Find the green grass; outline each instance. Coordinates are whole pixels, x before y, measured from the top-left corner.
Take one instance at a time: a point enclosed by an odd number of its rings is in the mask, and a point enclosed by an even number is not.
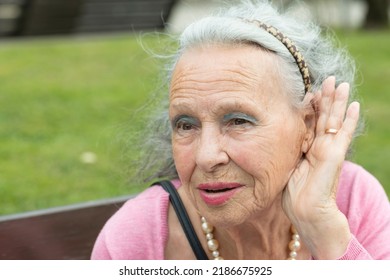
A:
[[[355,155],[353,160],[362,165],[379,179],[390,197],[390,165],[386,164],[390,157],[390,84],[390,31],[385,31],[360,32],[348,33],[339,33],[338,37],[347,47],[350,52],[356,60],[359,73],[357,81],[359,95],[361,96],[362,106],[366,121],[366,130],[365,134],[357,139]]]
[[[0,214],[12,213],[68,204],[137,192],[142,186],[127,183],[126,164],[122,157],[122,132],[137,125],[132,117],[138,108],[144,104],[157,83],[157,66],[141,48],[135,35],[118,35],[117,36],[31,40],[0,42]],[[367,133],[357,141],[354,160],[364,166],[380,180],[390,195],[390,173],[386,161],[390,158],[389,127],[390,114],[388,108],[390,101],[390,32],[360,33],[338,33],[341,41],[345,43],[357,60],[361,74],[359,90],[361,94],[368,125]],[[80,162],[80,155],[87,150],[97,154],[97,162],[92,165]],[[152,39],[145,39],[153,45],[158,44]]]
[[[154,85],[155,69],[153,62],[140,47],[135,37],[129,36],[84,39],[66,39],[11,42],[0,44],[0,120],[0,213],[9,213],[62,205],[134,192],[131,185],[127,185],[120,157],[121,148],[116,138],[127,125],[132,126],[130,121],[132,112],[143,104]],[[80,155],[88,150],[97,154],[97,162],[93,164],[85,164],[80,161]]]

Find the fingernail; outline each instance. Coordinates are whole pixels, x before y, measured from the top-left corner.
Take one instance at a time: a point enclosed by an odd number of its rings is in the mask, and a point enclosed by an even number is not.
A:
[[[336,80],[335,76],[330,76],[326,79],[333,82],[337,81]]]
[[[349,94],[350,86],[351,85],[347,82],[342,82],[344,83],[339,84],[338,89],[340,89],[340,93],[344,93],[345,91],[345,94]]]

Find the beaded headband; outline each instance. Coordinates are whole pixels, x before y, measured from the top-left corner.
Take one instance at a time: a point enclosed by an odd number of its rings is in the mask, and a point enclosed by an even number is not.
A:
[[[272,26],[264,23],[257,20],[245,20],[245,22],[252,23],[256,24],[259,27],[263,29],[272,35],[282,43],[289,51],[295,60],[299,68],[299,70],[302,76],[305,88],[305,93],[311,90],[311,84],[309,71],[302,54],[299,51],[295,44],[288,38],[282,34],[279,30]]]

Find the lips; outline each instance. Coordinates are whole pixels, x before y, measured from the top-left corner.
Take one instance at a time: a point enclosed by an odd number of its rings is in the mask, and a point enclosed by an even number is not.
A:
[[[217,206],[223,204],[233,197],[236,193],[242,189],[243,185],[236,183],[228,183],[218,182],[216,183],[211,183],[199,184],[198,188],[200,196],[205,203],[211,206]]]

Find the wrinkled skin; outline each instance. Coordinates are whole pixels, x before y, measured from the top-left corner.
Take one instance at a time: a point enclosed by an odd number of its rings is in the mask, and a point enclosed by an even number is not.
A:
[[[169,114],[173,130],[172,143],[174,160],[182,185],[179,191],[195,227],[199,224],[198,216],[205,216],[216,228],[215,234],[221,244],[220,251],[224,258],[241,259],[246,258],[283,259],[287,257],[286,247],[290,239],[289,228],[292,222],[301,236],[304,245],[299,258],[331,259],[339,257],[345,250],[350,238],[350,231],[345,217],[337,208],[335,197],[338,176],[359,115],[358,103],[351,103],[344,120],[348,95],[348,84],[342,84],[336,90],[333,76],[323,83],[322,93],[307,93],[300,110],[292,106],[277,72],[277,56],[253,46],[245,45],[234,47],[212,45],[189,50],[183,54],[175,68],[171,82]],[[240,186],[232,197],[222,205],[210,205],[203,200],[198,187],[202,184],[215,183],[233,183]],[[167,247],[167,258],[176,258],[173,248],[186,243],[174,233],[178,221],[171,217],[169,221],[171,232]],[[340,129],[337,134],[325,134],[326,127]],[[201,232],[196,228],[199,237]]]

